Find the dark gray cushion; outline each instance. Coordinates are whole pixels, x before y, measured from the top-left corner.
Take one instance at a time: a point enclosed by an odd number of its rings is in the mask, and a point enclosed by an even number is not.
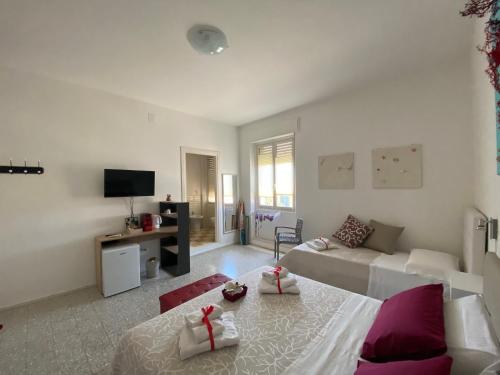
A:
[[[369,225],[370,227],[374,228],[374,230],[363,244],[363,248],[364,247],[383,252],[389,254],[393,254],[396,250],[396,245],[397,241],[404,229],[404,227],[400,227],[388,225],[374,220],[370,220]]]

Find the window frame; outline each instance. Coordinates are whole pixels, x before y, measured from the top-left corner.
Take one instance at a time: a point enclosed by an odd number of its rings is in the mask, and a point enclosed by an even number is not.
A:
[[[255,162],[255,196],[256,206],[258,209],[282,211],[291,212],[295,212],[296,208],[296,176],[295,153],[295,135],[294,133],[276,137],[256,142],[254,143]],[[276,191],[276,162],[277,144],[289,140],[292,142],[292,156],[293,178],[293,199],[291,208],[277,206]],[[259,155],[258,150],[260,146],[271,145],[272,147],[273,182],[273,206],[260,205],[259,192],[259,174],[258,167],[259,169],[258,157]]]

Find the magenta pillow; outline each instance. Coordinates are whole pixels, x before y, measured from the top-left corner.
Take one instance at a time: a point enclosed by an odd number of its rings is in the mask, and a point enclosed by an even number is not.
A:
[[[358,368],[354,375],[436,375],[450,375],[453,359],[448,356],[444,355],[442,356],[416,361],[400,361],[384,363],[380,363],[358,362]]]
[[[337,239],[341,241],[344,245],[350,248],[355,248],[361,245],[368,236],[373,232],[373,228],[359,221],[358,219],[351,215],[348,215],[348,217],[342,225],[332,236]]]
[[[443,306],[443,284],[430,284],[404,291],[384,301],[373,324],[370,329],[363,345],[361,357],[372,362],[382,362],[402,360],[413,360],[429,358],[446,353],[446,349]]]

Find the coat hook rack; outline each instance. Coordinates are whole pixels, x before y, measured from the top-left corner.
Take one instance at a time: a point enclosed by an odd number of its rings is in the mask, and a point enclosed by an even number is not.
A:
[[[16,166],[12,164],[12,159],[10,159],[10,162],[8,166],[0,166],[0,173],[3,174],[35,174],[39,175],[44,174],[44,168],[40,166],[42,161],[38,160],[38,165],[36,166],[29,166],[28,167],[26,159],[24,162],[24,166]]]

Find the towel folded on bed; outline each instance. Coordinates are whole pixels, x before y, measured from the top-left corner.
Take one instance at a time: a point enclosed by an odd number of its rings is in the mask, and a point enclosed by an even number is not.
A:
[[[180,358],[183,360],[204,352],[209,352],[211,348],[210,341],[206,340],[201,343],[197,343],[194,337],[193,332],[189,327],[185,326],[181,331],[179,341],[179,346]],[[230,346],[233,346],[239,344],[240,338],[234,323],[234,312],[225,312],[219,317],[224,327],[223,332],[219,335],[214,337],[214,344],[215,350]]]
[[[328,238],[322,237],[320,237],[310,241],[306,241],[306,245],[311,248],[317,251],[328,250],[333,249],[337,249],[338,247],[331,242]]]
[[[297,284],[297,280],[293,274],[292,273],[288,273],[288,274],[286,277],[282,278],[280,278],[280,287],[282,288],[286,288]],[[277,285],[277,279],[275,279],[271,281],[271,284],[276,285]],[[266,279],[263,279],[267,282],[270,282]]]
[[[198,326],[190,328],[193,334],[194,339],[197,344],[201,343],[204,341],[209,340],[209,335],[206,325],[201,325],[203,326]],[[214,337],[221,335],[224,330],[224,325],[221,319],[210,320],[212,327],[212,333]]]
[[[186,325],[189,327],[193,327],[200,326],[204,323],[202,323],[203,314],[201,310],[200,310],[192,312],[186,315],[185,316]],[[223,310],[220,306],[216,304],[212,304],[212,305],[214,309],[212,313],[210,313],[209,318],[210,321],[220,318],[223,312]]]
[[[259,283],[258,287],[258,291],[262,294],[280,294],[280,292],[277,285],[269,283],[266,279],[262,278]],[[285,287],[281,287],[281,294],[300,294],[300,289],[296,286],[298,285],[290,285],[292,286]]]
[[[271,282],[274,280],[276,280],[276,276],[274,272],[275,270],[275,268],[269,268],[262,272],[262,277]],[[287,276],[289,272],[289,271],[287,268],[283,267],[282,266],[279,275],[280,279],[281,279]]]

